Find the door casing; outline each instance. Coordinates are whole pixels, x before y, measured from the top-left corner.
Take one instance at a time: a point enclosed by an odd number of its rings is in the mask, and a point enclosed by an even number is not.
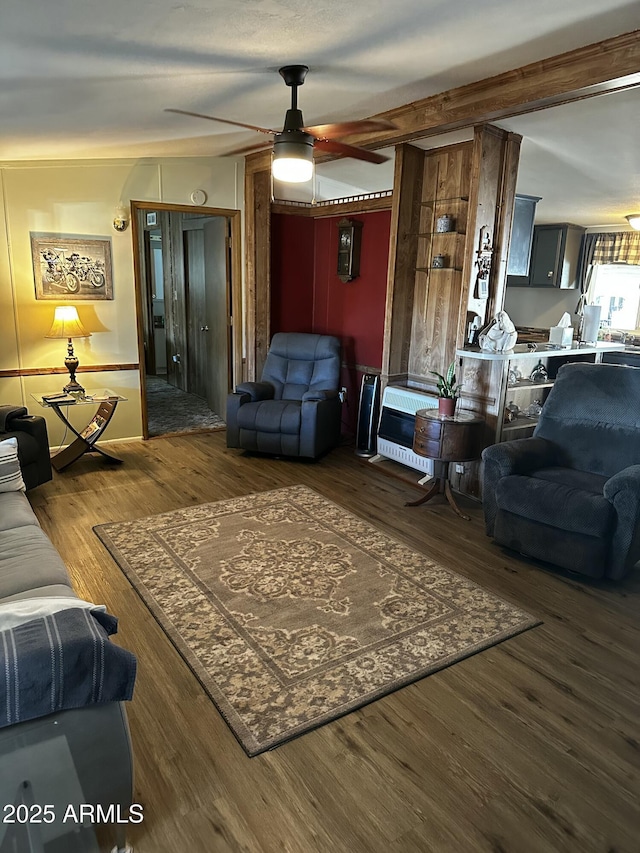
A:
[[[140,212],[164,211],[190,213],[198,212],[206,216],[225,217],[229,224],[230,234],[228,252],[231,287],[227,334],[231,339],[229,373],[232,387],[242,380],[243,325],[242,318],[242,266],[241,243],[241,211],[221,208],[201,207],[154,202],[132,200],[131,205],[131,216],[134,262],[134,279],[137,321],[138,347],[143,433],[144,440],[149,438],[146,392],[145,352],[146,284],[143,277],[143,270],[140,255],[140,228],[138,222]]]

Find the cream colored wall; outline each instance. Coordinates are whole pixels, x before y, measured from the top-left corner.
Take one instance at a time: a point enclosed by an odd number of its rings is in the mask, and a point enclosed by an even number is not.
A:
[[[224,158],[183,158],[158,161],[110,161],[0,164],[0,371],[29,371],[63,366],[66,342],[44,338],[52,322],[55,301],[36,300],[29,233],[36,232],[111,238],[114,300],[68,301],[76,305],[81,321],[93,336],[73,342],[81,365],[138,364],[138,351],[131,228],[120,234],[111,227],[116,207],[131,200],[189,204],[192,191],[200,188],[208,194],[207,206],[229,209],[242,208],[242,162]],[[105,437],[110,440],[137,437],[142,434],[139,370],[80,373],[78,379],[87,390],[109,388],[128,398],[120,405]],[[0,377],[0,403],[22,404],[47,418],[51,446],[62,443],[64,429],[51,410],[39,409],[31,393],[60,391],[66,380],[62,374]],[[87,421],[91,407],[83,406],[71,411],[73,424],[80,428]]]

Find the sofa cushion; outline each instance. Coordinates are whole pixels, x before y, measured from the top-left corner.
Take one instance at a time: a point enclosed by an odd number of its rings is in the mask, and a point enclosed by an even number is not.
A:
[[[606,536],[610,532],[614,518],[614,509],[607,499],[600,493],[575,487],[561,482],[535,477],[519,475],[511,475],[500,479],[496,489],[496,501],[499,509],[552,527],[598,537]]]
[[[64,563],[40,527],[29,525],[10,530],[0,531],[0,599],[35,588],[55,584],[64,584],[70,588],[70,582]]]
[[[14,601],[22,601],[28,599],[51,597],[51,596],[60,597],[69,596],[75,594],[68,584],[68,579],[66,584],[50,584],[38,587],[29,588],[14,594],[5,596],[2,600],[4,604]]]
[[[25,484],[23,480],[20,465],[18,458],[18,441],[16,437],[11,437],[4,440],[0,441],[0,493],[19,491],[25,491]]]
[[[21,491],[0,493],[0,531],[31,525],[39,526],[39,523],[26,497]]]

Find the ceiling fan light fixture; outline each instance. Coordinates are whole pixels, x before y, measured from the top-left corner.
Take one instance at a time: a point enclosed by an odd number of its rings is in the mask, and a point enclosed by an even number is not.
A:
[[[625,216],[628,222],[631,227],[636,230],[640,230],[640,213],[636,213]]]
[[[300,131],[286,131],[276,136],[273,149],[272,168],[273,179],[288,183],[302,183],[311,180],[313,173],[313,146],[314,140],[311,135]]]

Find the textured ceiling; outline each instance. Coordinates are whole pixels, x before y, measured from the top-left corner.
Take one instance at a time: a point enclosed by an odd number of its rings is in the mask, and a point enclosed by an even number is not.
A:
[[[299,96],[307,124],[362,117],[590,43],[633,30],[638,24],[638,0],[535,0],[361,0],[242,0],[182,2],[171,0],[2,0],[0,39],[0,161],[98,158],[219,155],[238,144],[252,144],[258,134],[239,132],[225,125],[163,112],[166,107],[203,112],[260,125],[279,127],[290,96],[277,71],[279,65],[305,62],[312,69]],[[565,144],[547,127],[543,137],[531,143],[538,158],[544,149],[562,158],[560,147]],[[615,137],[616,117],[610,125],[592,128],[598,135]],[[615,139],[620,162],[630,162],[619,139]]]

